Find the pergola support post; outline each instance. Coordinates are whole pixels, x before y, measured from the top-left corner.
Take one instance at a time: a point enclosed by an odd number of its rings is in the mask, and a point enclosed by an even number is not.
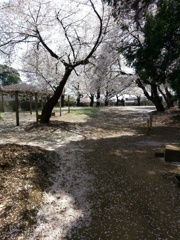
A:
[[[38,96],[36,91],[35,96],[35,104],[36,116],[36,120],[38,123]]]
[[[68,96],[68,113],[70,113],[70,96]]]
[[[18,95],[18,91],[15,91],[15,102],[16,116],[16,126],[19,126],[19,102]]]
[[[2,102],[2,107],[1,105],[2,109],[2,112],[4,112],[4,96],[2,92],[1,98]]]
[[[60,96],[59,102],[60,112],[60,116],[62,116],[62,109],[61,102],[61,98]]]
[[[32,95],[30,95],[30,113],[32,116]]]

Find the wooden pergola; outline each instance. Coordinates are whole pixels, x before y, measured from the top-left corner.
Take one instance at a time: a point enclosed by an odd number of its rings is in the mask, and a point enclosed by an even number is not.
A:
[[[38,121],[38,97],[50,96],[54,93],[52,91],[46,90],[41,90],[36,87],[26,83],[23,83],[19,84],[14,84],[6,86],[0,86],[0,92],[2,104],[2,109],[4,112],[4,96],[14,96],[15,103],[16,119],[16,126],[19,126],[19,96],[29,96],[30,98],[30,112],[32,115],[32,101],[33,95],[35,98],[35,105],[36,117],[36,121]]]

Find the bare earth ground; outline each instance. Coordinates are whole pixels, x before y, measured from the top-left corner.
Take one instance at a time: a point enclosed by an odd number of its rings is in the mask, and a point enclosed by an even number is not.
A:
[[[1,114],[0,129],[0,239],[7,240],[31,239],[56,240],[72,239],[77,240],[142,240],[179,239],[180,225],[180,189],[173,183],[175,173],[180,173],[180,165],[167,163],[163,158],[155,158],[156,149],[164,149],[165,144],[180,143],[180,110],[176,109],[159,114],[153,112],[153,126],[148,137],[146,133],[146,122],[148,118],[148,112],[152,111],[152,107],[112,107],[110,108],[103,108],[91,115],[90,113],[78,115],[63,113],[63,117],[54,116],[49,126],[34,123],[34,116],[22,113],[20,117],[20,127],[16,127],[11,113]]]

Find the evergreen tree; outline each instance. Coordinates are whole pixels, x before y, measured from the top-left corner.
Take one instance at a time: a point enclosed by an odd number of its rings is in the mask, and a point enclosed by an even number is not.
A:
[[[5,85],[9,85],[19,83],[21,82],[20,76],[18,72],[18,71],[13,68],[6,65],[0,65],[0,85],[5,86]]]
[[[178,0],[161,0],[157,6],[156,13],[147,14],[145,26],[142,29],[142,33],[143,41],[136,37],[129,43],[125,46],[120,49],[123,53],[130,64],[135,68],[137,73],[139,77],[138,84],[145,91],[145,85],[150,85],[152,93],[148,98],[155,103],[156,107],[158,107],[158,110],[163,110],[162,106],[159,106],[160,102],[157,104],[158,99],[153,99],[158,89],[162,93],[160,89],[160,85],[170,83],[173,88],[176,92],[179,97],[180,93],[180,77],[179,73],[180,65],[180,15],[179,17],[180,9],[180,4]]]

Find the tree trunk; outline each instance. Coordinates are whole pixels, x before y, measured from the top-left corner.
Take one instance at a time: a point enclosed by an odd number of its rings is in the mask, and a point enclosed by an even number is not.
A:
[[[165,88],[164,87],[166,93],[164,93],[161,89],[159,85],[158,88],[158,89],[160,93],[161,93],[164,98],[165,102],[166,100],[167,107],[168,109],[172,107],[173,107],[174,103],[173,102],[173,97],[169,91],[166,85]]]
[[[108,99],[105,99],[105,106],[108,106],[109,104],[109,103]]]
[[[91,94],[90,99],[90,107],[93,107],[94,103],[94,96],[95,95]]]
[[[79,107],[80,106],[80,102],[81,96],[79,95],[76,100],[77,101],[76,106]]]
[[[98,87],[97,94],[97,101],[96,106],[99,107],[100,105],[100,89]]]
[[[167,100],[167,104],[169,108],[173,107],[174,106],[174,102],[173,97],[169,90],[168,89],[167,85],[165,88]]]
[[[152,100],[151,100],[154,104],[156,107],[157,111],[160,111],[161,112],[165,110],[163,105],[162,102],[162,101],[158,94],[157,87],[155,84],[151,84],[152,96]]]
[[[121,100],[122,106],[125,106],[125,100],[122,98]]]
[[[119,106],[119,98],[117,94],[116,97],[116,106]]]
[[[151,84],[149,83],[151,87],[151,96],[148,92],[143,84],[140,79],[137,79],[136,82],[138,84],[138,88],[139,86],[143,91],[145,95],[147,98],[148,99],[153,102],[153,103],[155,106],[158,112],[159,111],[163,111],[165,110],[161,100],[158,94],[157,87],[157,85],[155,84]]]
[[[141,106],[141,97],[139,96],[137,96],[137,105],[140,106]]]
[[[41,122],[42,123],[49,123],[52,111],[54,107],[57,103],[63,91],[65,85],[73,69],[72,67],[66,67],[65,70],[65,72],[63,77],[59,85],[56,89],[53,96],[49,98],[49,99],[46,103],[42,111]]]

